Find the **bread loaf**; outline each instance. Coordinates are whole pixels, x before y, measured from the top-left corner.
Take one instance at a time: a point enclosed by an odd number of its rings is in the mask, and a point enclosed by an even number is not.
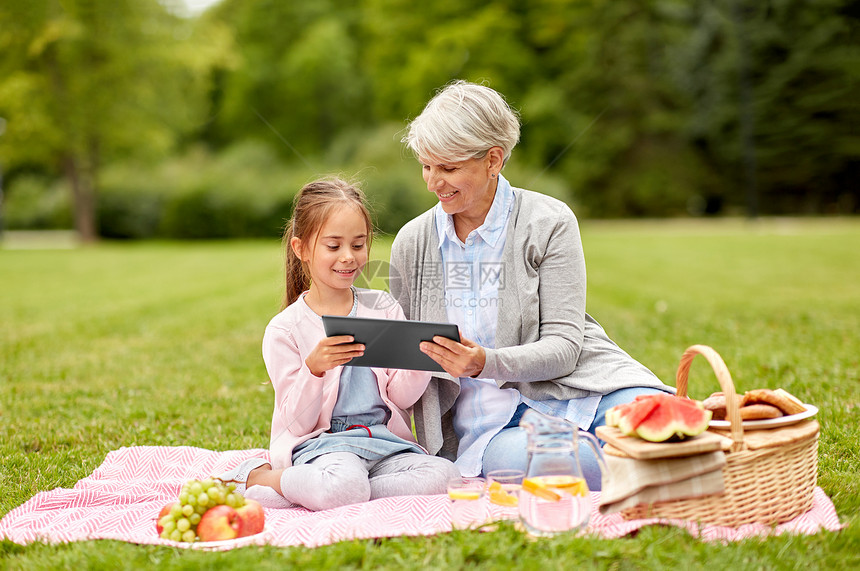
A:
[[[716,392],[711,394],[708,398],[703,401],[704,409],[712,411],[712,420],[727,420],[727,402],[724,393],[720,392]],[[737,401],[740,407],[742,397],[740,395],[736,395]]]
[[[743,395],[742,407],[747,408],[745,407],[757,404],[764,404],[772,406],[778,409],[785,415],[792,415],[800,413],[806,410],[803,404],[795,397],[783,389],[772,390],[768,389],[758,389],[749,391]]]
[[[767,404],[750,404],[740,408],[740,413],[742,420],[758,420],[778,418],[783,416],[783,412],[777,407]]]

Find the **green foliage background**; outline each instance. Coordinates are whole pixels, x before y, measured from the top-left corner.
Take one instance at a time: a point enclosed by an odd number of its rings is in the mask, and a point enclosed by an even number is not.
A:
[[[711,214],[852,214],[860,210],[860,114],[858,82],[860,9],[853,0],[691,0],[445,0],[418,4],[401,0],[282,2],[274,0],[223,0],[199,16],[189,16],[179,0],[7,0],[0,9],[0,163],[5,178],[4,225],[9,228],[77,227],[83,236],[188,238],[277,235],[295,191],[306,181],[331,172],[361,179],[376,206],[380,228],[390,233],[430,203],[414,162],[399,142],[403,129],[439,87],[456,78],[485,82],[503,93],[521,113],[524,131],[507,173],[513,184],[561,196],[583,217],[668,216]]]

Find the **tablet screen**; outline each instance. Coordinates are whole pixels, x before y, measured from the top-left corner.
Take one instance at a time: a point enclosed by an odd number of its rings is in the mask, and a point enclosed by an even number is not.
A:
[[[360,366],[445,372],[443,368],[420,350],[418,345],[422,341],[431,341],[434,336],[441,336],[460,342],[458,327],[454,324],[414,321],[324,315],[322,318],[326,336],[352,335],[357,343],[365,344],[365,353],[360,357],[355,358],[348,362],[347,366]]]

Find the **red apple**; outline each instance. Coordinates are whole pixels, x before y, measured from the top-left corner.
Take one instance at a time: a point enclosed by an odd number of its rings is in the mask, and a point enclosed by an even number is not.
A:
[[[179,505],[179,502],[170,502],[163,507],[159,513],[156,522],[156,527],[158,535],[160,536],[163,530],[163,527],[160,522],[162,518],[170,513],[174,505]]]
[[[234,539],[239,536],[241,529],[241,521],[235,509],[224,504],[213,507],[207,510],[203,515],[197,527],[197,534],[201,541],[220,541]]]
[[[235,510],[237,513],[241,522],[240,537],[254,535],[263,531],[265,522],[265,513],[260,503],[252,499],[245,498],[245,504]]]

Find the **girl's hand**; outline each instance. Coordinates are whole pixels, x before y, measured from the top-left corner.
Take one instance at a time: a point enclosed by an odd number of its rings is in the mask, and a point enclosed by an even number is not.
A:
[[[421,350],[441,366],[447,372],[454,377],[475,377],[481,373],[487,360],[484,348],[470,340],[461,336],[461,343],[439,336],[435,336],[432,342],[423,342],[419,345]]]
[[[335,336],[323,338],[304,361],[314,376],[321,377],[327,371],[345,363],[356,357],[363,355],[365,346],[359,343],[352,343],[354,337],[346,335],[347,336]]]

